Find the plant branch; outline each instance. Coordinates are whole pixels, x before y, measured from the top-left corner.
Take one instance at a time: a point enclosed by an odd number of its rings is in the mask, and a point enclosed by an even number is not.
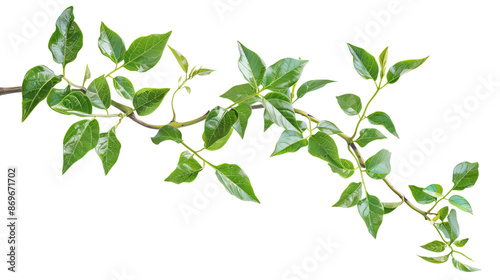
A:
[[[128,118],[129,118],[138,124],[147,128],[158,129],[165,125],[170,125],[179,128],[196,124],[205,120],[210,111],[208,111],[203,115],[195,119],[189,121],[183,122],[171,121],[170,123],[162,125],[156,125],[147,123],[141,120],[133,113],[133,109],[127,106],[112,100],[111,105],[126,114]],[[426,220],[431,220],[427,215],[428,213],[420,209],[407,200],[405,196],[398,191],[387,179],[383,179],[387,186],[395,193],[411,208],[415,211],[424,216]],[[359,151],[356,145],[352,142],[352,138],[343,133],[336,134],[347,142],[354,153],[362,168],[365,168],[364,160]],[[321,121],[301,109],[294,109],[296,114],[306,117],[315,123],[319,123]],[[0,88],[0,95],[12,93],[21,92],[21,87],[12,87],[8,88]],[[262,109],[264,105],[259,104],[251,106],[252,109]]]

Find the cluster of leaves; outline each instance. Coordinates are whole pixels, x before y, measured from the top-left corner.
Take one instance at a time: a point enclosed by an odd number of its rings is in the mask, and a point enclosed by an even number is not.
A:
[[[472,208],[468,201],[463,197],[459,195],[454,195],[447,197],[454,191],[462,191],[473,186],[476,182],[479,176],[478,163],[463,162],[454,167],[452,180],[454,184],[447,193],[443,195],[443,186],[436,184],[432,184],[423,189],[416,186],[409,186],[413,196],[418,203],[423,204],[427,204],[434,203],[427,213],[434,215],[432,219],[433,225],[440,232],[441,241],[437,240],[428,243],[420,247],[432,252],[442,253],[449,247],[449,253],[445,255],[429,257],[419,256],[423,259],[429,262],[438,264],[447,262],[450,256],[452,257],[452,264],[459,270],[468,272],[477,271],[478,269],[462,263],[455,258],[457,253],[458,254],[470,259],[465,255],[452,246],[461,247],[465,246],[469,239],[467,238],[458,240],[460,233],[460,227],[458,222],[456,209],[460,210],[470,214],[473,213]],[[448,201],[450,206],[444,206],[435,213],[430,212],[443,200]],[[449,210],[452,205],[456,208]]]
[[[102,23],[100,27],[100,36],[98,40],[98,46],[102,54],[107,57],[114,63],[115,67],[111,72],[93,79],[86,88],[85,84],[91,77],[91,73],[87,64],[82,84],[77,85],[69,81],[65,75],[65,69],[67,64],[75,60],[83,44],[83,34],[74,19],[73,7],[69,7],[57,18],[56,29],[49,41],[49,48],[55,62],[62,65],[62,75],[57,75],[48,67],[41,65],[32,68],[25,75],[22,86],[22,121],[26,120],[36,106],[45,99],[50,108],[59,113],[69,115],[76,115],[87,119],[76,122],[68,129],[63,142],[63,165],[62,172],[64,173],[77,161],[84,157],[90,150],[95,149],[102,161],[105,174],[107,174],[116,162],[120,153],[121,145],[116,135],[116,129],[122,118],[135,112],[140,116],[145,116],[154,112],[160,105],[170,89],[166,88],[143,88],[137,91],[130,80],[122,76],[110,76],[115,72],[122,68],[132,71],[145,72],[154,67],[161,58],[171,32],[140,37],[133,41],[127,49],[119,35]],[[183,66],[186,73],[184,81],[180,82],[178,90],[182,88],[190,92],[190,88],[184,85],[189,80],[198,75],[202,76],[210,74],[213,70],[194,66],[188,74],[188,66],[186,61]],[[119,118],[118,124],[106,132],[101,133],[97,119],[101,117],[114,117]],[[133,108],[123,105],[112,100],[108,78],[111,79],[116,93],[132,103]],[[112,104],[126,113],[109,114],[108,110]],[[54,87],[63,80],[67,81],[68,86],[62,90]],[[177,60],[181,61],[184,57],[172,48],[171,49]],[[106,114],[93,114],[93,109],[104,110]]]
[[[190,69],[188,61],[178,50],[169,47],[184,74],[179,79],[177,89],[173,91],[171,101],[173,118],[171,122],[158,128],[157,134],[150,139],[156,145],[168,140],[182,145],[188,150],[181,152],[176,169],[164,180],[178,184],[193,182],[206,165],[213,168],[219,181],[229,193],[242,200],[260,203],[254,191],[248,176],[238,165],[225,163],[215,165],[200,155],[202,151],[213,151],[221,149],[231,137],[234,129],[242,139],[254,109],[263,108],[264,131],[274,124],[284,129],[271,156],[276,156],[295,152],[306,146],[311,155],[324,161],[333,172],[344,178],[350,178],[358,170],[362,181],[349,184],[333,207],[356,207],[370,234],[375,238],[385,215],[393,211],[402,204],[406,203],[429,220],[439,233],[443,241],[434,241],[421,247],[434,252],[442,252],[448,247],[451,253],[438,257],[421,257],[429,262],[438,263],[446,262],[451,254],[453,264],[458,270],[471,271],[477,270],[457,261],[453,254],[465,255],[452,247],[463,247],[468,239],[457,240],[459,233],[456,210],[445,206],[436,213],[431,213],[438,203],[445,200],[458,209],[472,214],[472,209],[466,199],[458,195],[448,196],[452,191],[460,191],[474,185],[478,177],[478,163],[462,162],[455,167],[453,178],[454,186],[443,196],[443,188],[435,183],[425,188],[409,186],[416,201],[421,204],[435,203],[428,211],[421,210],[412,205],[405,197],[394,190],[402,200],[397,202],[381,202],[377,196],[369,192],[365,183],[364,174],[375,180],[382,180],[392,189],[386,177],[391,171],[390,159],[391,154],[388,150],[382,149],[364,161],[360,155],[357,146],[364,147],[374,141],[387,138],[379,129],[371,127],[358,130],[365,119],[372,125],[384,127],[392,136],[399,137],[392,119],[385,112],[377,111],[367,114],[369,105],[380,91],[387,85],[396,83],[402,75],[420,66],[428,58],[400,61],[387,69],[388,47],[381,53],[378,60],[363,49],[349,44],[348,48],[353,57],[354,68],[361,77],[374,82],[376,90],[364,107],[359,96],[351,93],[336,96],[340,109],[349,116],[357,116],[359,120],[352,136],[348,136],[331,121],[317,119],[301,110],[294,108],[294,104],[309,93],[322,88],[335,81],[324,79],[311,80],[297,85],[308,60],[284,58],[269,66],[253,51],[238,42],[239,54],[238,67],[246,82],[229,88],[221,97],[233,102],[228,107],[216,106],[205,116],[186,123],[177,123],[174,106],[174,96],[181,88],[191,94],[191,88],[185,84],[195,77],[210,74],[213,70],[195,66]],[[83,34],[74,20],[73,7],[68,7],[56,21],[56,29],[49,42],[49,48],[56,63],[62,64],[62,75],[56,75],[51,69],[42,65],[34,67],[26,73],[22,87],[22,121],[26,119],[37,105],[46,98],[50,108],[61,114],[84,117],[68,129],[63,142],[63,173],[94,148],[101,159],[106,175],[117,161],[121,147],[115,132],[122,119],[135,113],[140,116],[149,115],[157,109],[170,91],[170,88],[145,88],[135,91],[132,82],[125,77],[111,75],[123,67],[129,71],[146,72],[159,62],[171,33],[155,34],[138,38],[127,48],[119,35],[102,23],[98,46],[102,54],[110,59],[116,67],[108,74],[97,77],[85,86],[91,75],[87,65],[82,85],[75,85],[65,75],[65,65],[75,60],[83,44]],[[204,121],[203,148],[196,150],[185,143],[179,127]],[[345,140],[355,162],[340,157],[334,134]],[[101,132],[97,118],[118,117],[118,123],[107,132]],[[119,95],[131,102],[131,107],[112,100],[108,79],[112,79],[114,88]],[[122,113],[109,114],[108,109],[112,106],[118,108]],[[55,88],[63,79],[69,84],[66,88]],[[103,110],[102,114],[93,114],[93,109]],[[304,120],[297,119],[296,115],[302,115]]]

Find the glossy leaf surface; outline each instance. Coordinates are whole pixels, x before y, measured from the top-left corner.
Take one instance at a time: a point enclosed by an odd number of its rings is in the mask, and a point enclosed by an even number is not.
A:
[[[343,94],[345,95],[338,96],[336,97],[338,103],[341,108],[347,115],[352,116],[357,115],[361,112],[362,106],[361,100],[357,95],[351,94]]]
[[[158,144],[164,141],[173,141],[177,143],[181,143],[182,141],[182,134],[180,130],[173,126],[169,125],[166,125],[161,127],[155,136],[151,138],[151,139],[154,144]]]
[[[274,156],[298,151],[301,148],[307,146],[308,142],[307,140],[303,138],[302,134],[296,132],[291,130],[284,130],[279,139],[271,156]]]
[[[211,110],[206,119],[204,129],[205,141],[205,147],[209,147],[213,145],[217,141],[225,136],[232,130],[232,126],[235,124],[238,119],[238,115],[236,111],[232,109],[228,110],[219,106],[218,106]]]
[[[318,130],[327,134],[332,135],[340,133],[342,133],[338,127],[334,124],[332,122],[325,120],[323,120],[319,122],[317,126]]]
[[[260,203],[255,194],[251,185],[250,180],[246,174],[239,166],[232,164],[222,164],[216,167],[216,175],[218,179],[224,186],[229,193],[242,200],[247,201],[251,201],[255,202]]]
[[[187,151],[182,152],[178,161],[176,169],[164,180],[172,183],[178,184],[188,182],[193,182],[196,178],[199,172],[203,169],[201,165],[194,159],[192,154]]]
[[[338,174],[343,178],[348,178],[352,176],[354,174],[355,170],[354,166],[352,162],[346,159],[339,158],[339,160],[334,162],[336,163],[335,164],[329,163],[329,166],[332,171],[333,172]]]
[[[446,249],[447,245],[444,242],[435,240],[437,241],[433,241],[421,246],[423,248],[430,251],[435,252],[442,252]]]
[[[418,256],[421,258],[426,261],[437,264],[445,263],[449,258],[449,255],[443,255],[445,256],[432,257]]]
[[[323,87],[329,83],[335,82],[336,81],[328,80],[311,80],[306,82],[300,86],[297,92],[297,99],[301,98],[311,91],[317,90]]]
[[[382,179],[386,177],[390,173],[391,169],[390,161],[391,153],[383,148],[382,150],[378,152],[373,156],[368,159],[365,164],[366,166],[366,171],[367,175],[374,179]]]
[[[170,89],[168,88],[162,88],[158,89],[152,88],[143,88],[136,93],[133,99],[133,104],[136,111],[139,116],[143,116],[148,115],[154,112],[160,105],[166,95]]]
[[[271,121],[283,128],[287,130],[292,130],[301,133],[301,129],[296,120],[295,113],[292,104],[288,98],[284,94],[276,92],[270,92],[262,99],[262,103]]]
[[[316,134],[312,135],[309,139],[309,143],[308,150],[310,154],[323,160],[337,167],[339,159],[338,149],[334,140],[330,136],[325,133],[321,132],[317,132]]]
[[[402,75],[415,69],[425,62],[428,57],[421,59],[409,60],[401,61],[395,64],[388,70],[387,75],[387,82],[391,84],[397,82]]]
[[[125,98],[132,101],[135,95],[135,90],[133,85],[130,80],[122,76],[118,76],[113,78],[113,83],[114,87],[118,94]]]
[[[63,162],[62,173],[64,174],[74,163],[82,158],[86,154],[91,150],[95,148],[98,142],[99,136],[99,125],[96,119],[91,120],[82,120],[75,123],[68,129],[64,138],[63,143]]]
[[[100,134],[98,142],[95,149],[102,162],[105,174],[107,175],[110,170],[114,165],[117,162],[121,148],[121,144],[117,138],[115,129],[113,126],[108,132]]]
[[[364,147],[371,142],[375,140],[384,139],[386,138],[381,132],[376,129],[370,128],[366,128],[368,129],[363,129],[360,131],[360,135],[358,139],[354,141],[357,143],[362,147]]]
[[[384,208],[379,199],[375,196],[367,194],[367,196],[358,203],[358,211],[360,215],[364,221],[368,230],[373,237],[376,238],[379,229],[382,223],[383,219],[384,212]]]
[[[425,189],[412,185],[409,186],[409,187],[415,200],[420,204],[428,204],[436,201],[436,197],[434,197],[422,191]]]
[[[387,114],[383,112],[377,111],[367,116],[367,118],[371,124],[384,126],[389,132],[398,138],[399,138],[394,125],[391,119]]]
[[[276,90],[285,89],[290,87],[298,81],[301,75],[304,68],[308,61],[306,60],[299,60],[291,58],[285,58],[280,60],[266,69],[265,74],[263,78],[263,82],[264,88],[271,90]]]
[[[461,190],[472,187],[476,182],[478,178],[479,174],[478,168],[479,168],[478,163],[463,162],[454,167],[453,173],[453,181],[454,185],[453,190]]]
[[[256,92],[254,88],[249,84],[243,84],[235,86],[234,86],[226,92],[219,97],[221,97],[226,98],[234,102],[238,102],[244,99],[246,100],[242,102],[240,103],[245,103],[252,104],[258,101],[260,101],[260,97],[256,96],[250,97],[252,95]],[[247,99],[244,98],[249,98]]]
[[[171,34],[171,32],[163,34],[154,34],[147,36],[137,38],[129,47],[126,51],[124,55],[124,62],[123,67],[131,71],[145,72],[154,67],[158,62],[161,59],[164,49]]]
[[[189,64],[186,58],[178,51],[169,46],[169,48],[173,54],[182,70],[186,73],[187,73],[189,68]]]
[[[37,105],[47,97],[52,88],[56,85],[61,81],[61,77],[55,75],[53,71],[45,66],[41,65],[32,68],[25,74],[22,85],[22,122],[26,119]]]
[[[125,45],[121,37],[116,33],[110,29],[101,21],[100,32],[100,36],[98,40],[98,46],[102,54],[110,59],[113,63],[117,64],[123,60],[126,49]]]
[[[263,61],[256,53],[247,48],[242,44],[238,41],[238,46],[240,57],[238,61],[238,65],[239,69],[245,78],[254,89],[257,89],[262,82],[266,69],[265,63]]]
[[[89,98],[93,106],[100,109],[108,109],[111,104],[111,95],[109,86],[107,81],[103,74],[97,78],[92,81],[87,89],[86,94]]]
[[[376,60],[373,56],[363,49],[350,44],[348,44],[349,50],[353,57],[353,61],[354,67],[360,76],[366,79],[370,79],[377,80],[378,72],[379,70],[378,65]]]
[[[58,101],[55,96],[51,98],[52,104],[49,104],[50,107],[57,112],[68,115],[72,114],[77,115],[82,115],[79,113],[88,114],[92,114],[92,105],[90,100],[84,93],[77,91],[73,91],[75,92],[70,92]],[[53,89],[49,95],[49,98],[52,95],[57,95],[54,93],[57,89]]]
[[[347,188],[343,191],[338,201],[331,207],[338,207],[349,208],[354,206],[358,204],[358,203],[361,199],[362,195],[362,184],[360,183],[354,183],[354,182],[349,184]]]
[[[233,126],[233,127],[238,133],[243,140],[245,132],[248,124],[248,121],[252,113],[252,109],[250,105],[247,103],[242,103],[235,107],[234,108],[235,112],[236,111],[238,116],[238,120],[236,122]]]
[[[453,195],[448,199],[450,203],[451,204],[455,206],[459,209],[468,213],[473,214],[473,212],[471,206],[467,200],[463,197],[458,195]]]
[[[56,63],[63,65],[63,69],[69,63],[75,60],[79,51],[83,45],[83,35],[80,29],[74,20],[73,7],[71,6],[62,12],[56,22],[56,29],[49,41],[49,48]]]
[[[454,258],[452,258],[452,262],[455,268],[461,271],[466,272],[472,272],[479,271],[480,269],[472,267],[468,265],[464,264],[460,262]]]

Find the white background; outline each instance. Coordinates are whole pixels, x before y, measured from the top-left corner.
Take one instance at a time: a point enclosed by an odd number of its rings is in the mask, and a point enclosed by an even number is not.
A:
[[[0,176],[5,176],[8,165],[19,167],[19,251],[18,274],[7,273],[5,262],[0,267],[0,278],[7,279],[291,279],[361,279],[367,277],[394,279],[489,279],[498,274],[498,163],[498,113],[500,84],[498,27],[500,23],[496,1],[400,1],[275,1],[253,0],[155,1],[142,0],[129,5],[122,1],[87,1],[74,4],[76,21],[84,33],[84,46],[77,59],[67,67],[67,77],[80,84],[87,63],[94,78],[111,70],[114,66],[97,48],[100,21],[122,36],[127,47],[136,37],[173,30],[168,44],[182,52],[192,64],[218,70],[209,76],[191,81],[192,95],[182,92],[176,98],[179,121],[191,120],[219,104],[229,106],[228,101],[217,97],[232,86],[245,82],[237,67],[237,39],[256,52],[270,65],[283,57],[299,57],[310,60],[300,81],[325,78],[339,81],[311,94],[295,104],[316,117],[333,121],[348,134],[352,133],[356,119],[345,115],[337,106],[335,96],[347,93],[359,94],[365,104],[374,90],[373,82],[364,80],[355,72],[345,44],[349,42],[364,48],[376,56],[389,44],[389,65],[401,60],[431,56],[424,65],[382,90],[369,111],[383,110],[391,116],[401,138],[374,142],[361,151],[367,157],[385,147],[392,152],[392,180],[402,192],[411,198],[408,183],[423,187],[434,182],[450,188],[453,167],[461,161],[480,162],[480,177],[475,187],[462,192],[472,205],[474,216],[460,211],[461,237],[471,238],[464,250],[483,271],[470,274],[456,271],[450,263],[435,265],[419,259],[417,255],[434,255],[418,247],[439,237],[433,228],[416,213],[404,205],[385,218],[376,241],[370,236],[356,209],[331,208],[350,181],[359,181],[358,173],[347,181],[333,174],[325,163],[308,155],[306,150],[269,159],[281,131],[275,127],[263,134],[262,110],[254,112],[244,141],[235,134],[221,151],[202,153],[214,163],[235,162],[246,171],[262,204],[242,202],[228,194],[215,179],[214,172],[208,168],[191,184],[174,185],[163,181],[174,168],[182,147],[171,142],[153,146],[149,138],[156,133],[125,119],[116,132],[122,144],[122,154],[108,176],[104,176],[99,157],[92,151],[61,177],[62,140],[67,128],[79,118],[57,114],[41,103],[25,122],[21,124],[21,94],[0,97]],[[42,63],[59,73],[61,68],[53,62],[47,43],[59,13],[73,3],[51,0],[2,2],[0,24],[0,86],[20,86],[27,70]],[[141,74],[119,70],[134,82],[136,90],[145,87],[174,87],[181,71],[168,49],[154,70]],[[186,142],[197,149],[202,146],[201,134],[203,126],[199,124],[182,130]],[[369,190],[385,201],[398,200],[381,182],[368,179]],[[143,119],[156,124],[167,123],[171,116],[167,100],[155,113]],[[7,227],[0,226],[0,259],[5,259]],[[100,120],[101,130],[109,129],[116,120]],[[1,209],[7,208],[4,188],[0,193]],[[344,157],[348,157],[340,138],[336,138]],[[291,271],[295,267],[305,272],[299,276]]]

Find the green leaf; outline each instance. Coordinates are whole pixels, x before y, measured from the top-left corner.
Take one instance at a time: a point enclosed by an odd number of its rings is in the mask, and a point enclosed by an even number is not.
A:
[[[284,94],[276,92],[270,92],[262,99],[262,103],[271,121],[284,129],[291,130],[301,133],[301,129],[296,120],[295,113],[294,109],[290,101]]]
[[[436,240],[421,246],[423,248],[430,251],[435,252],[442,252],[446,249],[447,245],[444,242]]]
[[[82,84],[85,85],[86,81],[91,78],[91,74],[88,64],[87,64],[84,76],[84,79]]]
[[[221,149],[227,142],[231,136],[233,131],[233,128],[231,128],[228,134],[225,136],[221,138],[214,143],[208,147],[206,147],[204,148],[210,151],[213,151]],[[205,143],[206,141],[206,136],[203,132],[202,138]]]
[[[159,106],[170,89],[168,88],[162,88],[158,89],[152,88],[143,88],[137,92],[133,98],[133,105],[139,116],[145,116],[150,114],[154,112]]]
[[[463,190],[470,187],[474,186],[478,178],[479,174],[478,167],[479,167],[478,163],[463,162],[457,165],[456,165],[453,171],[453,181],[454,185],[453,190]]]
[[[301,120],[297,120],[297,121],[302,132],[306,131],[308,128],[308,126],[306,122]]]
[[[171,32],[163,34],[154,34],[147,36],[137,38],[128,48],[124,55],[124,62],[123,67],[131,71],[145,72],[154,67],[158,62],[160,60],[168,40],[171,34]]]
[[[346,114],[350,116],[354,116],[359,114],[362,108],[362,105],[361,100],[357,95],[351,94],[343,94],[345,95],[338,96],[336,97],[338,103],[341,108]]]
[[[252,187],[249,179],[245,172],[238,166],[233,164],[222,164],[215,167],[216,171],[216,175],[218,179],[224,186],[229,193],[242,200],[247,201],[251,201],[255,202],[260,203],[255,194]]]
[[[82,158],[89,151],[95,148],[98,142],[99,136],[99,125],[97,120],[93,119],[91,120],[82,120],[75,123],[69,128],[65,135],[63,142],[63,162],[62,173],[64,174],[74,163]]]
[[[383,202],[382,204],[384,208],[384,215],[392,212],[404,202],[402,201],[398,202]]]
[[[53,56],[54,61],[59,64],[63,64],[63,70],[67,64],[75,60],[79,51],[83,45],[83,35],[78,25],[74,22],[73,7],[71,6],[62,12],[56,22],[56,29],[50,38],[48,46]]]
[[[362,147],[364,147],[369,143],[375,140],[384,139],[386,138],[381,132],[376,129],[372,128],[366,128],[368,129],[363,129],[360,131],[360,135],[358,139],[354,141],[357,143]]]
[[[384,208],[379,199],[375,196],[367,194],[367,197],[361,200],[358,204],[358,211],[365,223],[371,235],[376,238],[378,230],[381,224],[382,224],[384,212]]]
[[[157,145],[162,142],[168,140],[173,141],[177,143],[181,143],[182,141],[182,134],[180,130],[173,126],[169,125],[166,125],[161,127],[155,136],[151,138],[152,142]]]
[[[455,246],[460,247],[464,247],[467,243],[469,240],[469,238],[464,238],[466,239],[456,240],[454,243]]]
[[[45,99],[53,87],[59,83],[62,79],[61,77],[55,76],[54,72],[45,66],[41,65],[32,68],[25,74],[22,85],[22,121],[24,121],[38,104]]]
[[[186,91],[189,93],[187,94],[191,94],[191,88],[187,86],[182,87],[187,90]]]
[[[401,61],[392,66],[389,70],[387,74],[387,82],[390,84],[397,82],[402,75],[410,71],[415,69],[425,62],[425,60],[429,57],[426,57],[422,59],[410,60]]]
[[[100,109],[108,109],[111,104],[111,95],[108,83],[103,75],[102,75],[92,81],[87,89],[86,94],[89,98],[93,106]]]
[[[411,189],[412,194],[416,201],[420,204],[428,204],[436,201],[436,198],[427,194],[423,191],[424,189],[413,185],[409,185],[410,191]]]
[[[378,72],[379,70],[376,59],[373,56],[363,49],[352,45],[348,44],[349,51],[350,51],[353,57],[353,61],[354,67],[360,76],[366,79],[370,79],[377,80]]]
[[[125,98],[132,101],[135,95],[135,90],[131,81],[126,78],[122,76],[118,76],[113,78],[113,83],[114,87],[118,94]]]
[[[347,178],[351,177],[354,173],[355,168],[352,162],[346,159],[344,159],[340,158],[338,162],[335,162],[335,164],[329,163],[329,167],[331,168],[332,172],[339,174],[342,178]]]
[[[394,125],[391,119],[387,114],[383,112],[377,111],[367,116],[367,118],[371,124],[376,125],[381,125],[385,127],[389,132],[398,138],[399,138]]]
[[[263,114],[264,124],[264,132],[270,127],[274,124],[269,115],[267,111],[265,109]]]
[[[302,84],[299,88],[297,92],[297,99],[302,98],[306,94],[309,92],[319,89],[323,87],[329,83],[335,82],[336,81],[328,80],[311,80]]]
[[[357,183],[351,182],[348,186],[343,192],[340,197],[338,201],[331,207],[338,207],[349,208],[354,206],[358,204],[358,203],[361,199],[362,195],[362,185],[361,183]]]
[[[217,141],[225,136],[232,130],[232,126],[235,124],[238,119],[238,115],[236,111],[232,109],[228,110],[219,106],[218,106],[210,111],[206,119],[204,128],[204,132],[206,139],[204,140],[206,148],[211,146]]]
[[[422,259],[432,263],[439,264],[447,262],[448,258],[449,258],[449,254],[447,255],[435,257],[430,257],[420,256],[418,257],[422,258]]]
[[[259,56],[254,52],[245,47],[245,46],[238,41],[238,47],[240,55],[238,62],[238,66],[240,70],[244,77],[254,89],[257,89],[262,82],[266,68],[265,64]]]
[[[334,124],[332,122],[325,120],[323,120],[318,123],[317,127],[319,130],[320,131],[325,133],[331,135],[342,133],[338,127]]]
[[[105,174],[106,176],[110,170],[114,165],[117,162],[121,148],[121,144],[117,138],[116,135],[115,127],[112,127],[108,132],[100,134],[98,142],[95,149],[102,162]]]
[[[443,189],[441,185],[437,184],[432,184],[422,190],[424,193],[436,198],[439,198],[443,196],[442,191],[443,193]]]
[[[246,129],[248,123],[248,119],[249,119],[252,113],[252,109],[250,105],[247,103],[241,103],[237,105],[239,106],[234,107],[234,109],[237,113],[238,117],[238,119],[234,125],[233,126],[234,128],[238,133],[241,137],[243,140]]]
[[[381,80],[384,76],[386,71],[387,60],[388,54],[388,47],[386,47],[382,52],[379,57],[380,67],[380,76]]]
[[[391,153],[383,148],[373,156],[368,159],[365,164],[366,166],[366,171],[367,175],[374,179],[382,179],[386,177],[390,173],[391,169],[390,162]]]
[[[254,90],[250,84],[244,84],[240,85],[234,86],[226,92],[219,97],[222,97],[228,99],[234,102],[238,102],[246,98],[249,98],[242,102],[240,103],[245,103],[252,104],[258,101],[260,101],[260,97],[259,96],[255,96],[251,97],[250,96],[256,93],[255,88]]]
[[[461,196],[457,195],[453,195],[448,199],[450,203],[451,204],[455,206],[459,209],[468,213],[473,214],[473,212],[471,206],[467,200]]]
[[[206,76],[210,74],[215,71],[215,70],[203,68],[199,68],[199,69],[193,71],[191,75],[190,76],[190,77],[194,77],[198,75],[201,76]]]
[[[203,169],[201,165],[194,159],[192,153],[185,151],[181,153],[176,169],[164,180],[172,183],[179,184],[187,182],[193,182],[196,178],[199,172]]]
[[[54,89],[48,94],[53,103],[49,105],[53,110],[62,114],[70,115],[71,114],[82,116],[85,116],[79,113],[92,114],[92,105],[90,99],[83,93],[78,91],[70,92],[61,99],[57,101],[55,97],[51,97],[51,95],[57,95],[55,92],[59,90]]]
[[[189,68],[189,65],[187,59],[178,51],[169,46],[170,49],[177,61],[180,66],[185,73],[187,73]]]
[[[280,60],[266,69],[263,80],[263,84],[265,89],[273,90],[277,90],[284,89],[288,88],[295,84],[299,79],[302,73],[303,69],[308,62],[307,60],[299,60],[291,58],[285,58]]]
[[[458,261],[454,258],[452,256],[452,262],[455,268],[461,271],[466,272],[472,272],[479,271],[480,269],[472,267],[468,265],[462,263]]]
[[[442,208],[438,211],[437,215],[438,214],[440,220],[443,221],[445,220],[448,214],[449,208],[450,207],[446,206]]]
[[[450,239],[450,242],[452,242],[457,239],[458,236],[456,234],[451,228],[449,222],[444,222],[438,225],[438,229],[444,234],[445,238]]]
[[[284,130],[279,139],[271,156],[274,156],[297,151],[301,148],[307,146],[308,142],[307,140],[303,138],[302,134],[296,132],[291,130]]]
[[[121,37],[116,33],[110,29],[101,21],[100,32],[100,36],[98,41],[98,45],[100,50],[103,55],[109,58],[116,64],[117,64],[123,60],[126,49],[125,45]]]
[[[323,160],[335,166],[338,166],[339,157],[338,153],[338,149],[334,140],[330,136],[325,133],[321,132],[317,132],[316,134],[312,135],[309,139],[309,143],[308,150],[310,154]]]
[[[451,242],[453,242],[456,238],[460,236],[460,229],[457,218],[457,214],[455,209],[451,209],[449,214],[448,217],[448,222],[450,226],[451,232],[452,232],[451,236],[455,238],[450,239]]]

